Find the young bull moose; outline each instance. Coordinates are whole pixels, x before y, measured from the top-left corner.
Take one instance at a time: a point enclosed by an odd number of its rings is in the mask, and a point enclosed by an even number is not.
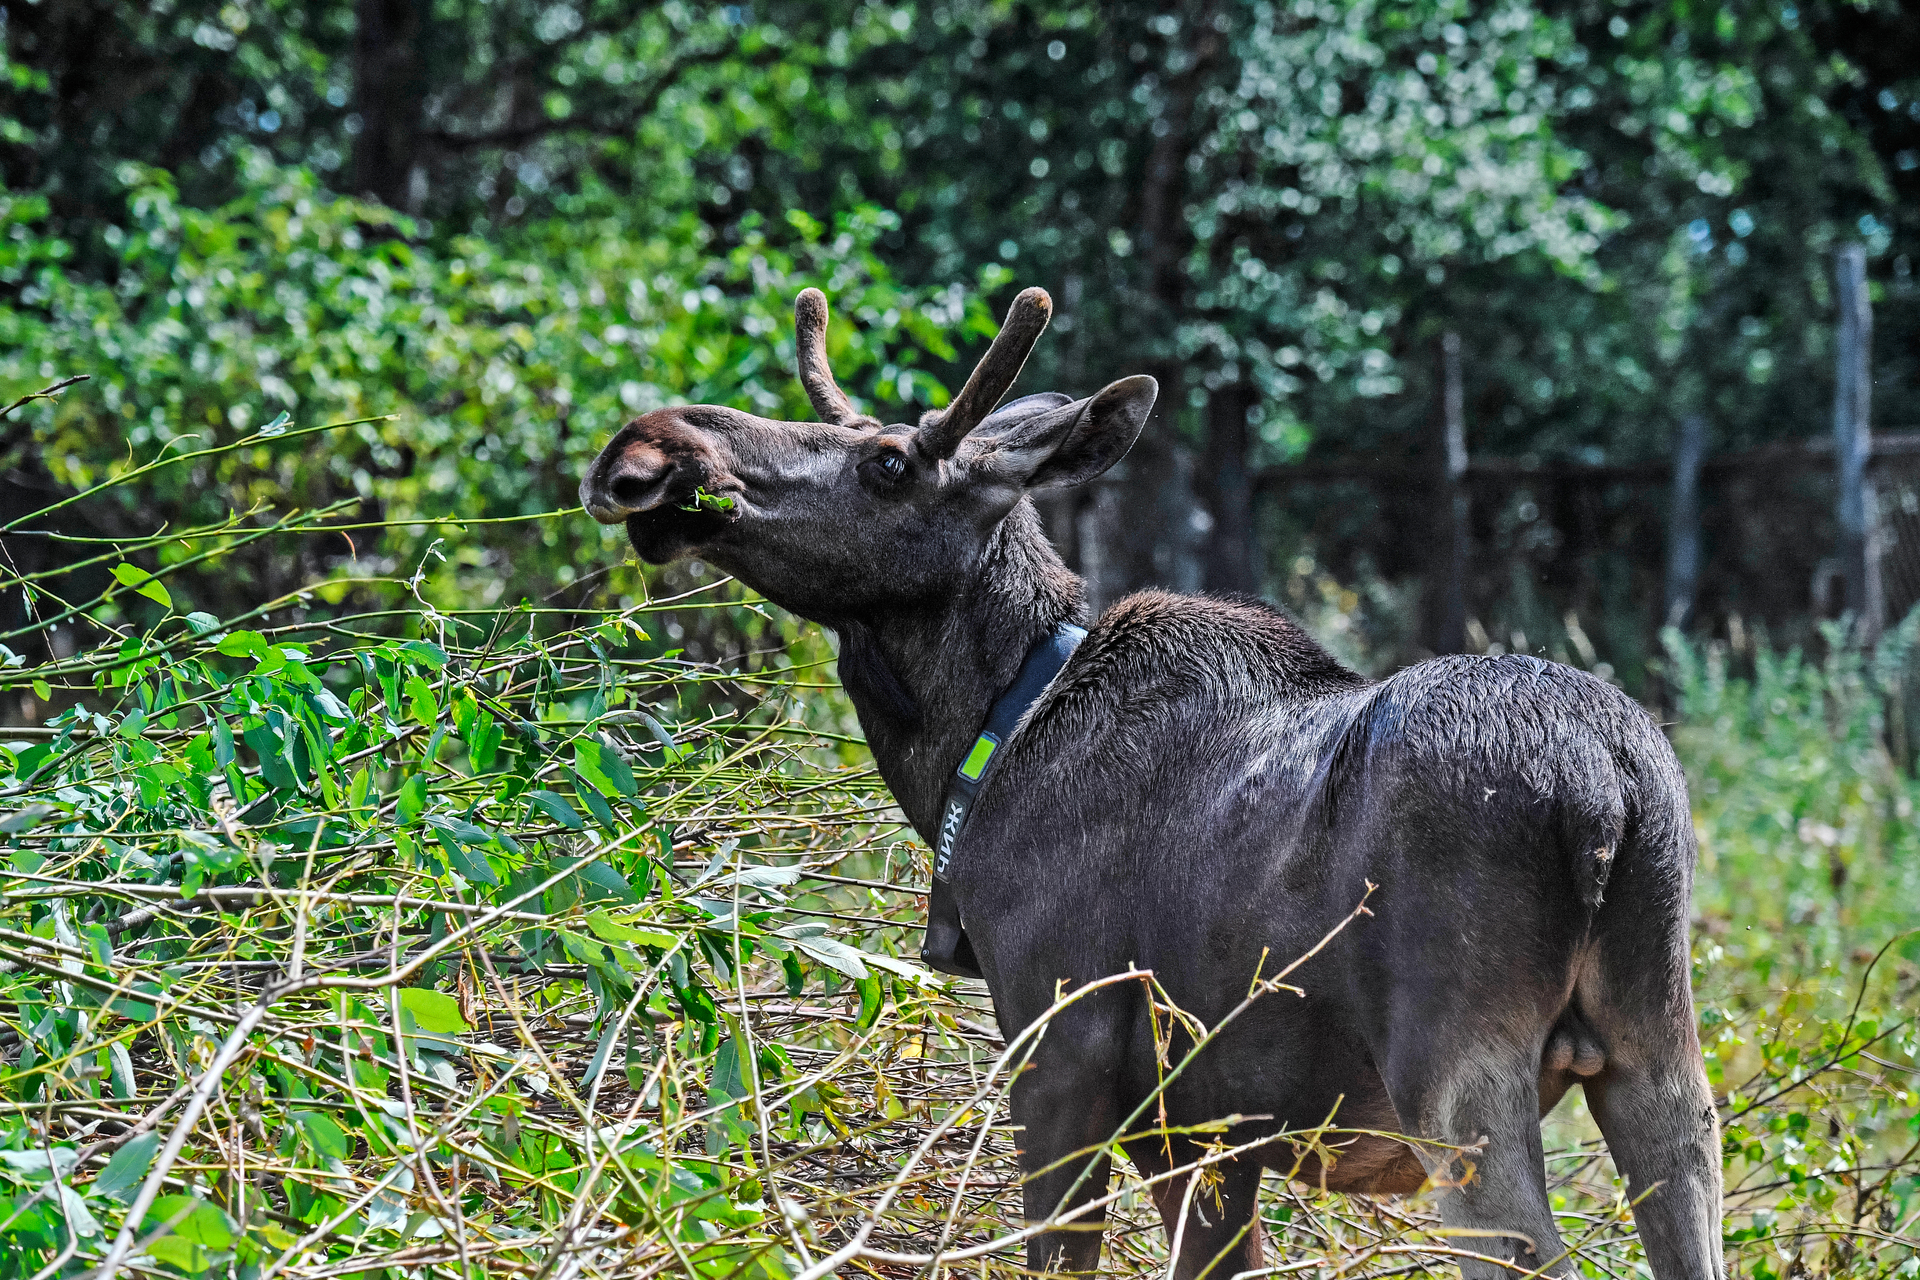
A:
[[[1015,1034],[1051,1007],[1058,986],[1149,968],[1174,1002],[1212,1027],[1246,997],[1255,972],[1305,953],[1375,886],[1370,908],[1295,975],[1306,993],[1258,999],[1193,1061],[1148,1117],[1176,1128],[1236,1115],[1233,1144],[1322,1122],[1426,1141],[1359,1135],[1301,1175],[1335,1190],[1406,1194],[1432,1178],[1470,1277],[1569,1271],[1549,1206],[1538,1120],[1579,1080],[1627,1183],[1657,1280],[1722,1277],[1718,1125],[1694,1031],[1687,926],[1694,844],[1682,774],[1656,725],[1621,692],[1578,671],[1522,656],[1436,658],[1374,684],[1343,668],[1283,615],[1251,601],[1141,592],[1108,608],[996,752],[977,743],[991,707],[1083,611],[1083,586],[1049,546],[1027,493],[1093,479],[1128,452],[1157,395],[1150,377],[1125,377],[1086,399],[1034,394],[997,408],[1051,314],[1047,294],[1030,288],[950,407],[895,426],[857,412],[827,369],[825,297],[808,289],[796,304],[799,373],[821,423],[783,423],[712,405],[660,409],[628,423],[597,457],[580,488],[586,510],[602,523],[624,522],[638,555],[655,564],[697,552],[779,604],[838,632],[841,674],[885,780],[918,832],[936,842],[957,770],[996,754],[943,868],[1005,1033]],[[1108,1170],[1084,1162],[1156,1086],[1155,1031],[1141,982],[1119,982],[1058,1014],[1013,1092],[1031,1221],[1099,1195]],[[1183,1280],[1262,1266],[1256,1203],[1261,1164],[1294,1168],[1290,1145],[1278,1141],[1225,1166],[1200,1196],[1172,1178],[1156,1189]],[[1098,1229],[1037,1235],[1028,1254],[1035,1269],[1091,1273],[1100,1259]],[[1151,1135],[1125,1145],[1143,1173],[1181,1168],[1202,1151],[1194,1140]]]

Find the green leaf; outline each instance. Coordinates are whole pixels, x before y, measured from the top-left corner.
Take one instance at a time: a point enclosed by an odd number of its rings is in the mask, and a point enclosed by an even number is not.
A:
[[[213,1259],[204,1247],[171,1234],[151,1241],[146,1248],[146,1253],[155,1260],[166,1264],[190,1275],[197,1275],[212,1270]]]
[[[635,778],[626,760],[610,745],[583,737],[575,742],[575,760],[580,774],[601,790],[629,799],[635,798],[638,794]]]
[[[678,758],[678,747],[673,737],[661,722],[649,714],[642,713],[642,719],[656,739],[663,746],[669,760]]]
[[[130,1054],[124,1041],[115,1040],[109,1047],[110,1074],[114,1096],[124,1099],[132,1098],[137,1091],[137,1083]],[[128,1002],[116,1000],[112,1003],[117,1006],[123,1006]],[[151,1020],[153,1015],[149,1012],[146,1020]]]
[[[619,1033],[621,1029],[617,1022],[610,1021],[598,1044],[596,1051],[582,1079],[582,1088],[590,1089],[603,1072],[616,1044]]]
[[[174,1195],[160,1198],[153,1204],[143,1228],[149,1231],[173,1221],[172,1238],[215,1251],[225,1250],[233,1244],[234,1230],[229,1218],[214,1205],[192,1196]]]
[[[428,780],[424,774],[415,774],[404,782],[396,800],[396,822],[402,826],[412,825],[419,816],[428,800]]]
[[[857,1029],[864,1030],[872,1026],[877,1019],[883,1006],[883,990],[881,982],[877,975],[870,974],[855,981],[860,1000],[860,1009],[855,1021]]]
[[[422,1031],[443,1034],[460,1034],[472,1030],[460,1013],[458,1002],[452,997],[440,992],[423,988],[406,988],[399,991],[400,1005],[411,1015],[415,1026]]]
[[[31,804],[0,818],[0,834],[15,835],[28,831],[39,825],[49,816],[57,812],[53,805],[41,804]]]
[[[185,621],[196,636],[203,636],[218,630],[220,624],[218,618],[205,612],[196,611],[185,614]]]
[[[91,1187],[94,1194],[130,1203],[134,1192],[144,1179],[160,1146],[160,1135],[150,1132],[131,1140],[120,1147],[95,1179]]]
[[[633,928],[619,923],[611,919],[603,907],[589,912],[583,920],[591,931],[604,940],[611,942],[635,942],[664,948],[672,946],[676,940],[673,935],[653,930]]]
[[[438,707],[429,682],[423,677],[417,675],[409,678],[404,686],[409,713],[416,722],[425,727],[433,727],[438,717]]]
[[[268,723],[243,731],[243,739],[259,758],[262,778],[273,788],[285,790],[297,790],[299,784],[288,765],[285,754],[286,743]]]
[[[322,1113],[302,1110],[289,1112],[289,1116],[306,1136],[316,1152],[324,1157],[341,1160],[347,1159],[351,1151],[350,1143],[344,1131],[334,1120]]]
[[[861,951],[864,962],[874,967],[885,970],[905,979],[918,986],[929,987],[941,986],[945,980],[933,973],[909,962],[890,955]]]
[[[102,1232],[100,1224],[86,1206],[84,1200],[71,1186],[60,1186],[60,1200],[64,1218],[72,1234],[79,1237],[99,1236]]]
[[[435,826],[435,833],[443,849],[447,854],[450,865],[468,881],[498,886],[501,882],[483,854],[477,850],[468,848],[443,827]]]
[[[794,944],[813,958],[843,974],[856,980],[866,978],[869,972],[865,962],[866,958],[863,953],[848,945],[824,936],[795,937]]]
[[[400,647],[402,651],[414,657],[424,665],[437,672],[444,668],[448,660],[448,653],[439,646],[427,641],[416,640],[407,642]]]
[[[618,833],[619,823],[606,799],[595,789],[587,785],[572,771],[566,771],[574,785],[576,796],[600,826],[611,834]]]
[[[600,892],[583,895],[590,899],[610,897],[621,903],[633,903],[638,901],[638,896],[625,878],[612,868],[601,862],[596,861],[585,864],[579,872],[579,878]]]
[[[484,773],[492,768],[505,735],[505,728],[495,723],[492,714],[482,711],[468,741],[470,764],[475,772]]]
[[[113,953],[107,928],[104,924],[95,923],[85,925],[83,935],[86,946],[95,962],[104,969],[111,969],[113,964]]]
[[[131,588],[138,594],[170,609],[172,605],[171,597],[164,586],[151,575],[125,562],[113,566],[112,574],[120,583]]]
[[[585,822],[566,800],[556,793],[549,790],[534,790],[526,793],[526,798],[556,822],[571,829],[578,830],[584,829]]]
[[[729,1037],[720,1044],[715,1060],[710,1086],[710,1093],[737,1100],[749,1096],[750,1090],[743,1070],[738,1039]]]
[[[232,631],[221,638],[215,647],[217,652],[228,657],[246,657],[265,653],[269,647],[264,637],[257,632],[246,630]]]

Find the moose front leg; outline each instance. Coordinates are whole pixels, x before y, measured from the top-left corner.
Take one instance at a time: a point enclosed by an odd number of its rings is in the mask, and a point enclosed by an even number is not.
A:
[[[1053,1026],[1030,1066],[1014,1083],[1011,1112],[1021,1131],[1019,1156],[1024,1182],[1024,1215],[1028,1225],[1057,1222],[1067,1213],[1106,1192],[1111,1165],[1107,1152],[1121,1119],[1116,1088],[1116,1056],[1099,1052],[1111,1039],[1100,1035],[1076,1036],[1077,1027]],[[1028,1267],[1036,1275],[1092,1275],[1097,1271],[1104,1232],[1105,1212],[1096,1208],[1033,1237],[1028,1243]]]
[[[1256,1209],[1262,1168],[1251,1156],[1200,1167],[1207,1150],[1189,1139],[1156,1135],[1137,1138],[1127,1144],[1127,1155],[1143,1177],[1156,1180],[1149,1189],[1171,1244],[1178,1241],[1174,1280],[1200,1280],[1256,1270],[1264,1265],[1264,1240]],[[1191,1168],[1191,1173],[1175,1173],[1171,1171]]]

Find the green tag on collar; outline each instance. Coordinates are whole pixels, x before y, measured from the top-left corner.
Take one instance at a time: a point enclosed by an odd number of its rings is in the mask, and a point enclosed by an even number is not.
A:
[[[983,734],[976,741],[972,749],[960,768],[960,775],[970,781],[979,781],[997,745],[994,739]]]

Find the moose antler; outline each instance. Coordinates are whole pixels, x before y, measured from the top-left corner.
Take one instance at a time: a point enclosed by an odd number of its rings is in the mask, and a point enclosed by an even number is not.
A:
[[[829,367],[825,341],[829,312],[825,295],[818,288],[807,288],[800,293],[795,304],[796,344],[798,373],[815,412],[822,420],[837,424],[845,424],[860,416],[835,381]]]
[[[932,457],[950,458],[964,438],[994,409],[1016,380],[1030,352],[1051,318],[1051,298],[1045,290],[1034,286],[1021,292],[1012,303],[999,334],[948,408],[921,419],[920,444]]]

